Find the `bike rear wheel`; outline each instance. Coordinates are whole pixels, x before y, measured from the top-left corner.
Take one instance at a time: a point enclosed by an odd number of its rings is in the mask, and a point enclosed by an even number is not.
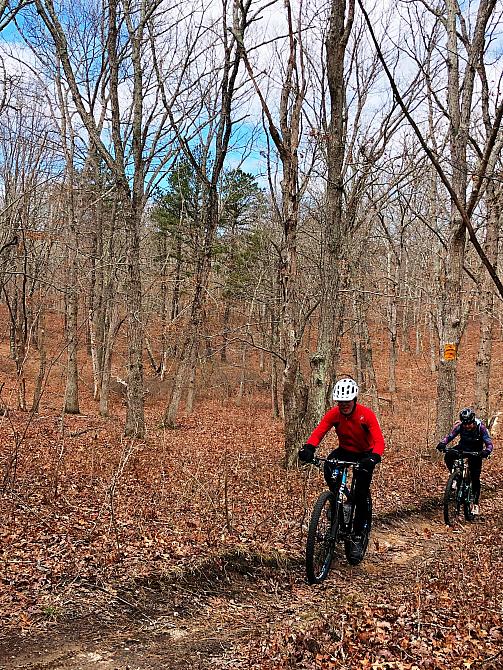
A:
[[[459,520],[461,509],[461,503],[460,496],[462,481],[461,477],[458,473],[452,472],[447,483],[444,494],[444,522],[448,525],[452,526]]]
[[[338,533],[338,526],[339,522],[334,495],[329,491],[325,491],[319,497],[314,507],[308,529],[306,545],[306,571],[307,579],[310,584],[321,583],[328,575],[331,565]]]
[[[372,522],[372,501],[370,492],[367,497],[367,515],[365,529],[362,535],[362,548],[361,555],[356,558],[353,554],[351,545],[352,541],[351,538],[344,540],[346,559],[350,565],[357,565],[363,561],[368,547]]]

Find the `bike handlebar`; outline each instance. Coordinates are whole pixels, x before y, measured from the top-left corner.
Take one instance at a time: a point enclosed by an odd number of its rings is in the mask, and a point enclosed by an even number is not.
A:
[[[482,452],[478,451],[474,452],[462,451],[455,447],[453,447],[451,448],[446,449],[444,453],[453,452],[457,453],[459,458],[463,458],[471,456],[476,456],[480,457]]]
[[[335,466],[347,467],[350,466],[357,468],[360,466],[359,462],[342,460],[343,459],[330,459],[317,456],[314,456],[311,463],[319,468],[323,463],[328,463]]]

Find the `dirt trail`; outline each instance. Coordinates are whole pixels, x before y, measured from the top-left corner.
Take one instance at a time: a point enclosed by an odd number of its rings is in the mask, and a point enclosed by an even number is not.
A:
[[[460,527],[455,531],[444,526],[439,508],[429,512],[396,518],[386,518],[376,522],[366,559],[362,565],[352,568],[342,559],[336,560],[325,584],[315,587],[305,585],[302,557],[285,571],[243,559],[234,559],[177,584],[166,584],[161,581],[135,585],[130,592],[113,592],[90,585],[75,584],[65,595],[73,607],[74,620],[60,621],[38,638],[11,638],[0,643],[0,667],[4,670],[85,670],[97,668],[104,670],[156,670],[165,669],[232,667],[233,659],[239,659],[248,641],[261,635],[264,630],[273,630],[287,618],[300,623],[315,620],[329,605],[333,610],[342,599],[354,598],[364,603],[380,592],[384,600],[387,592],[401,592],[407,598],[419,572],[427,572],[456,539],[482,529],[486,522],[482,519],[476,523]]]

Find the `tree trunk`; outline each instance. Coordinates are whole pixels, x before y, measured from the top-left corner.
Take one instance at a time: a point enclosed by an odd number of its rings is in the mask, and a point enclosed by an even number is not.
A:
[[[291,356],[285,368],[283,379],[283,395],[285,430],[285,467],[292,467],[297,461],[297,452],[305,437],[306,430],[305,419],[307,409],[308,389],[299,370],[297,361]]]
[[[227,349],[229,332],[230,311],[230,307],[228,299],[226,299],[224,308],[223,321],[222,341],[220,358],[221,362],[227,362]]]
[[[437,333],[435,326],[433,314],[429,310],[428,315],[428,325],[429,339],[430,361],[430,370],[433,375],[437,371],[438,351],[439,347]]]
[[[468,51],[468,60],[462,59],[465,66],[464,77],[460,77],[460,61],[458,45],[459,36],[457,23],[460,10],[456,0],[446,0],[447,64],[448,75],[447,98],[449,117],[450,160],[452,168],[452,190],[461,206],[466,210],[467,172],[467,152],[476,66],[484,49],[484,28],[489,16],[487,3],[480,2],[472,43],[467,42],[463,45]],[[462,319],[461,293],[463,268],[465,255],[466,233],[462,217],[453,199],[451,205],[445,290],[443,294],[441,345],[438,379],[437,398],[437,438],[441,438],[452,426],[456,405],[457,352],[461,335]]]
[[[99,392],[99,412],[101,416],[108,416],[109,412],[109,405],[108,407],[111,375],[111,368],[113,347],[117,333],[121,323],[118,316],[118,310],[115,305],[111,305],[108,309],[110,310],[110,315],[108,319],[108,325],[104,342],[103,341],[102,362]]]
[[[475,389],[475,411],[487,422],[491,414],[489,403],[490,379],[494,322],[494,299],[493,284],[491,279],[486,273],[480,297],[480,332],[479,347],[476,360]],[[498,237],[503,217],[502,213],[503,197],[503,188],[499,187],[499,198],[497,197],[493,183],[490,183],[487,188],[486,198],[488,215],[486,242],[486,254],[493,266],[497,268],[498,252]]]
[[[340,298],[341,270],[345,232],[343,224],[343,169],[346,135],[346,96],[344,72],[345,53],[353,22],[354,12],[354,1],[350,0],[346,8],[346,0],[332,0],[329,25],[325,46],[328,84],[330,95],[330,116],[327,137],[327,213],[322,238],[322,267],[320,313],[319,319],[317,349],[310,362],[311,372],[307,418],[310,425],[315,425],[326,411],[335,379],[342,331],[344,304]]]
[[[280,407],[280,396],[282,393],[279,388],[279,382],[278,359],[274,353],[270,357],[270,372],[271,394],[271,402],[272,414],[274,418],[279,418],[282,414],[282,407]],[[278,329],[278,315],[276,314],[274,309],[271,309],[270,316],[270,348],[272,352],[277,352],[280,348],[279,334]]]
[[[182,396],[184,386],[186,382],[189,368],[189,362],[192,356],[192,352],[195,345],[195,334],[188,332],[180,352],[180,359],[173,382],[173,385],[169,402],[166,408],[164,415],[163,423],[166,428],[175,428],[178,411]]]
[[[394,274],[393,276],[393,261],[394,255],[391,250],[388,257],[388,273],[389,285],[393,287],[393,292],[389,299],[388,309],[389,333],[389,353],[388,376],[388,389],[390,393],[396,393],[396,368],[398,357],[398,302],[400,287],[400,269],[397,261]]]
[[[128,274],[126,288],[127,302],[128,369],[127,409],[126,413],[125,434],[131,436],[142,438],[145,434],[143,363],[143,352],[144,332],[142,320],[142,292],[140,266],[140,213],[134,209],[124,214],[127,234],[127,270]]]
[[[195,392],[196,379],[197,367],[197,349],[195,348],[193,352],[192,357],[190,363],[188,379],[187,397],[186,402],[185,412],[188,417],[193,413],[194,406]]]
[[[191,362],[196,350],[203,320],[204,306],[204,297],[208,284],[212,260],[212,245],[218,222],[218,201],[216,187],[212,185],[208,190],[206,206],[204,214],[205,228],[205,240],[203,248],[199,251],[195,281],[195,287],[189,323],[183,345],[181,349],[180,358],[169,402],[164,415],[164,425],[169,428],[174,428],[176,424],[176,419],[184,385],[186,381]]]
[[[476,359],[475,382],[475,410],[478,416],[487,422],[490,416],[489,397],[489,388],[493,338],[494,322],[494,296],[492,288],[492,282],[489,276],[485,276],[484,286],[481,292],[480,299],[480,323],[479,346]]]
[[[41,303],[37,321],[38,335],[39,369],[35,383],[33,395],[32,411],[38,413],[43,390],[43,384],[45,376],[47,360],[47,353],[45,343],[45,311],[43,306]]]
[[[353,360],[355,372],[355,380],[358,386],[363,390],[364,376],[364,369],[365,365],[362,339],[361,324],[361,318],[358,295],[355,293],[353,296],[352,308],[353,312],[353,323],[354,321],[353,331],[352,346]]]
[[[454,232],[448,246],[448,254],[447,273],[442,307],[439,364],[437,388],[437,408],[436,439],[440,439],[451,430],[456,408],[456,395],[457,387],[456,380],[458,349],[460,338],[461,314],[461,294],[462,272],[465,250],[465,229],[459,225],[459,219],[454,216],[452,225]]]
[[[364,374],[364,387],[367,393],[369,393],[372,399],[371,406],[378,418],[380,414],[379,410],[377,381],[373,364],[373,359],[372,344],[369,331],[366,313],[365,310],[360,310],[361,318],[361,325],[362,341],[364,356],[363,356],[365,365]]]
[[[69,213],[69,264],[66,328],[67,346],[67,376],[64,405],[64,413],[69,414],[79,414],[78,373],[77,356],[78,334],[78,298],[77,275],[77,261],[78,239],[75,223],[75,215],[73,203],[73,194],[70,194]]]

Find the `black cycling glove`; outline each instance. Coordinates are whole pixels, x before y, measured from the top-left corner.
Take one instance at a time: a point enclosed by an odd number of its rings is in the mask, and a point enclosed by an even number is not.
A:
[[[367,454],[359,461],[360,465],[364,469],[369,466],[373,467],[381,462],[381,456],[376,453],[372,452]]]
[[[445,452],[446,450],[446,446],[443,442],[439,442],[436,447],[437,450],[441,452]]]
[[[310,444],[306,444],[299,450],[298,454],[299,460],[306,463],[309,463],[313,461],[316,448]]]

